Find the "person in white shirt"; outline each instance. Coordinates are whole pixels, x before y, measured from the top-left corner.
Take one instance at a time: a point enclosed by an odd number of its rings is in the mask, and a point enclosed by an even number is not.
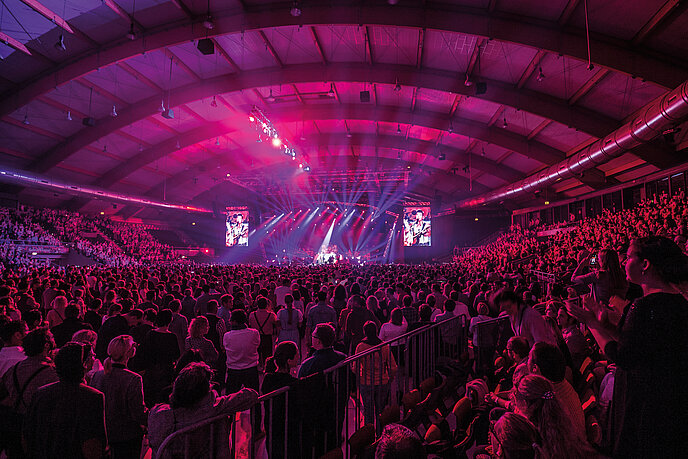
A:
[[[0,350],[0,378],[8,370],[17,363],[27,358],[22,348],[22,344],[24,337],[28,332],[28,328],[23,321],[10,321],[4,325],[0,331],[0,337],[5,345]]]
[[[259,391],[259,379],[258,368],[259,358],[258,349],[260,342],[260,336],[258,331],[248,327],[248,319],[244,310],[238,309],[232,311],[230,321],[230,330],[223,335],[223,346],[226,352],[227,377],[226,386],[227,393],[235,393],[244,386]]]
[[[276,304],[277,308],[281,308],[285,306],[285,298],[287,294],[291,294],[290,282],[288,278],[282,278],[282,285],[275,288]]]

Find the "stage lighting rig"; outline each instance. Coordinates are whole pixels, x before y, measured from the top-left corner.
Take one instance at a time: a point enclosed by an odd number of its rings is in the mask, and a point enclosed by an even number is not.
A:
[[[261,142],[264,140],[270,140],[272,146],[279,150],[294,160],[296,159],[296,150],[288,140],[280,136],[278,131],[270,120],[261,109],[256,106],[253,106],[248,118],[250,125],[256,130],[258,137],[257,142]]]

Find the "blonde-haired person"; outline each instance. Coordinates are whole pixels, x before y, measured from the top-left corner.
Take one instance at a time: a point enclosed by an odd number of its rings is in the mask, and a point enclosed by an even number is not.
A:
[[[110,341],[107,350],[108,356],[104,363],[104,369],[94,374],[90,385],[105,394],[105,408],[106,426],[110,448],[114,459],[140,457],[144,428],[147,423],[147,410],[144,404],[142,379],[140,375],[127,369],[127,363],[136,353],[136,343],[130,335],[120,335]]]
[[[94,330],[84,329],[76,332],[72,337],[71,342],[74,342],[90,346],[91,357],[87,363],[87,372],[85,377],[87,384],[91,380],[94,374],[98,371],[104,370],[103,364],[95,355],[95,348],[98,336]]]
[[[600,457],[579,430],[571,427],[571,420],[565,413],[555,395],[553,384],[545,377],[531,374],[522,378],[512,394],[514,411],[527,418],[537,429],[542,439],[542,449],[544,453],[544,457],[562,459],[584,459]]]
[[[497,420],[494,424],[490,426],[490,442],[492,449],[493,457],[504,459],[545,459],[546,457],[542,448],[540,436],[536,428],[528,419],[521,415],[514,413],[506,413]]]
[[[188,328],[188,335],[185,340],[185,351],[192,349],[200,351],[203,361],[212,367],[216,366],[219,353],[215,348],[212,342],[204,337],[209,331],[209,322],[205,316],[200,316],[193,319],[192,320]]]

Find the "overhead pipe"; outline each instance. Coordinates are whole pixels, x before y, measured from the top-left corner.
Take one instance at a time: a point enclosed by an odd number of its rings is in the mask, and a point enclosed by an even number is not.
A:
[[[658,100],[643,107],[637,116],[610,134],[588,146],[564,160],[517,182],[479,196],[460,201],[456,207],[472,207],[492,202],[508,199],[543,188],[558,181],[574,177],[588,170],[622,155],[636,147],[653,139],[667,129],[679,122],[688,115],[688,80],[669,93],[667,93]]]
[[[67,194],[98,199],[109,200],[131,205],[136,205],[146,207],[154,207],[200,213],[213,213],[212,210],[189,205],[164,202],[144,197],[112,192],[101,188],[79,185],[55,179],[42,175],[21,171],[4,168],[0,170],[0,182],[8,182],[30,187],[35,188],[43,188],[67,193]]]

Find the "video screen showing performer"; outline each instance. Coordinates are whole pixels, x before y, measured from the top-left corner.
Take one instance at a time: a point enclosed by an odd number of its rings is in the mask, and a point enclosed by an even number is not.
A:
[[[248,209],[244,208],[239,209],[235,208],[227,208],[228,213],[226,221],[226,246],[230,247],[235,246],[248,246],[249,226],[249,213]]]
[[[406,206],[404,209],[404,229],[403,233],[404,239],[404,246],[409,247],[414,247],[431,246],[431,219],[429,206]]]

